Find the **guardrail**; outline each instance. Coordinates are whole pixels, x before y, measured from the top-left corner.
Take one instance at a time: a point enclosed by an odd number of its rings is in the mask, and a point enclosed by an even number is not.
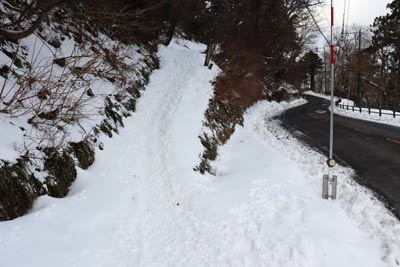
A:
[[[363,108],[355,106],[345,105],[339,103],[339,104],[335,105],[338,106],[340,108],[348,110],[352,110],[354,112],[361,112],[359,113],[365,112],[369,114],[379,114],[379,116],[386,115],[393,116],[394,118],[397,117],[395,116],[400,117],[400,112],[393,110],[377,109],[367,108]]]

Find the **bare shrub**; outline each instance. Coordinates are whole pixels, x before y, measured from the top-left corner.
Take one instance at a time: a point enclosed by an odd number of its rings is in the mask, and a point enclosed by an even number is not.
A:
[[[129,66],[123,62],[125,58],[122,49],[122,45],[117,43],[109,48],[110,44],[106,43],[109,39],[105,37],[99,38],[90,45],[88,44],[75,44],[70,54],[59,58],[57,50],[49,49],[44,41],[32,48],[34,52],[30,58],[29,68],[19,68],[11,65],[11,71],[15,75],[10,75],[4,80],[0,106],[0,112],[8,114],[12,117],[28,117],[28,123],[33,126],[33,130],[27,133],[25,146],[27,150],[33,145],[39,147],[44,146],[59,147],[63,145],[69,134],[69,128],[77,126],[86,131],[79,123],[85,119],[89,119],[93,116],[98,116],[100,111],[91,109],[89,103],[95,95],[103,102],[105,97],[93,87],[93,81],[100,81],[104,83],[114,83],[122,92],[129,85],[126,73],[133,71],[134,66]],[[40,56],[44,49],[53,51],[53,55],[45,58]]]

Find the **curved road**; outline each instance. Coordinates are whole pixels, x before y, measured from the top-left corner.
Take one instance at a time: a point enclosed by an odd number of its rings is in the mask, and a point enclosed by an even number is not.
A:
[[[392,212],[400,219],[400,128],[392,126],[335,115],[334,142],[334,158],[338,161],[350,165],[357,173],[360,182],[375,191],[379,197],[383,200]],[[307,104],[288,110],[279,117],[284,126],[296,133],[298,131],[302,133],[296,136],[327,155],[329,150],[329,113],[328,108],[331,102],[321,98],[310,96],[303,96],[308,100]]]

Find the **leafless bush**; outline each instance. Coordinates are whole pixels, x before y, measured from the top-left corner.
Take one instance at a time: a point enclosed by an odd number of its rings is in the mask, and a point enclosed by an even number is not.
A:
[[[128,66],[123,62],[124,58],[121,54],[121,44],[110,48],[106,42],[110,40],[105,37],[96,43],[76,45],[68,56],[58,57],[57,51],[53,50],[53,55],[49,57],[43,57],[39,56],[48,45],[43,41],[37,42],[39,44],[32,48],[33,52],[30,61],[30,67],[22,69],[11,66],[13,75],[9,75],[2,85],[0,108],[0,112],[9,114],[9,116],[27,118],[29,124],[33,126],[33,131],[27,133],[26,149],[33,145],[40,147],[43,144],[55,147],[61,146],[68,135],[70,127],[80,127],[84,132],[85,130],[79,123],[84,119],[88,119],[98,114],[99,110],[94,110],[88,103],[97,93],[101,102],[105,100],[93,85],[93,81],[111,82],[123,89],[127,79],[125,72],[134,66]]]

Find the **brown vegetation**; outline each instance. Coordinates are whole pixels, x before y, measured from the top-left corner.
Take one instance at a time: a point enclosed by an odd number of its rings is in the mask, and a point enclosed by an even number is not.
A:
[[[235,57],[223,65],[222,69],[223,71],[221,75],[216,78],[215,85],[215,95],[216,99],[230,103],[234,107],[242,108],[244,109],[248,107],[258,100],[262,99],[265,95],[266,86],[262,81],[262,75],[260,75],[264,66],[252,58],[252,56],[242,54]]]

